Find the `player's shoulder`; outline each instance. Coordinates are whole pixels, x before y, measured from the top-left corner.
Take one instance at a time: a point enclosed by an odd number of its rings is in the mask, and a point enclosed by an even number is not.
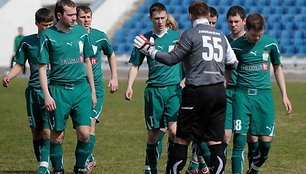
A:
[[[107,36],[105,32],[97,29],[95,28],[91,28],[91,34],[103,36],[103,37]]]
[[[265,34],[263,34],[261,40],[266,43],[277,43],[277,42],[276,38]]]
[[[145,33],[144,34],[144,35],[147,39],[154,36],[154,35],[153,31],[149,31]]]
[[[23,39],[23,41],[27,42],[28,41],[35,40],[33,39],[37,40],[38,38],[37,34],[32,34],[25,36]]]
[[[87,31],[85,27],[81,25],[75,24],[72,28],[72,30],[76,31],[85,32],[87,33]]]

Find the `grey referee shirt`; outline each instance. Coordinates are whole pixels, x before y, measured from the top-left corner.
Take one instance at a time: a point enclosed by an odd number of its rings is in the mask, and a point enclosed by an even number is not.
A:
[[[185,31],[181,36],[178,42],[177,47],[168,53],[158,51],[154,51],[151,56],[156,60],[162,63],[170,66],[182,61],[185,69],[186,85],[193,85],[198,86],[215,84],[224,82],[224,77],[225,65],[234,64],[238,62],[234,53],[226,37],[220,32],[210,27],[208,20],[206,18],[202,18],[194,21],[193,28]]]

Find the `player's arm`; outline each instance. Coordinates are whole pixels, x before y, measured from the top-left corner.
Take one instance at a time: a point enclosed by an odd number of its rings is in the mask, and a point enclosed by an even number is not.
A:
[[[19,64],[15,64],[14,66],[6,77],[4,77],[3,82],[2,81],[4,87],[9,87],[9,84],[10,80],[11,80],[17,76],[17,75],[21,73],[23,69],[23,65]]]
[[[111,78],[109,82],[108,87],[110,88],[110,92],[113,93],[117,91],[118,89],[118,81],[117,66],[116,57],[114,53],[114,51],[108,58],[109,65],[111,73]]]
[[[132,90],[133,84],[137,76],[139,70],[139,66],[138,65],[134,65],[134,63],[130,68],[128,73],[127,88],[125,92],[125,99],[128,100],[132,100],[133,92],[133,88]]]
[[[41,86],[44,96],[45,99],[44,100],[45,106],[47,110],[48,111],[50,112],[55,110],[56,108],[56,104],[54,100],[51,96],[49,92],[48,86],[47,73],[47,66],[46,64],[43,64],[39,65],[39,70],[38,68],[39,74],[39,78]]]
[[[283,71],[281,65],[273,65],[274,73],[278,86],[281,92],[284,106],[287,114],[290,114],[292,110],[292,106],[290,101],[287,95],[286,88],[285,80]]]
[[[94,82],[92,69],[92,65],[90,59],[91,58],[86,58],[85,61],[85,66],[87,75],[87,79],[90,85],[92,98],[92,108],[94,108],[95,107],[97,102],[96,95],[95,87]]]
[[[225,81],[224,82],[224,86],[227,87],[228,83],[231,78],[231,73],[232,69],[237,69],[238,61],[234,52],[227,38],[225,37],[224,37],[227,43],[226,53],[225,58],[225,68],[224,77]]]

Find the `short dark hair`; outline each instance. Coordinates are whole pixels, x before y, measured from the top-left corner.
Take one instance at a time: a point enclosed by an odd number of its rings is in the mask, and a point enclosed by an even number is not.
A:
[[[64,6],[73,7],[75,7],[76,6],[74,2],[70,0],[58,0],[60,1],[56,1],[58,2],[56,3],[54,12],[56,20],[57,21],[59,20],[57,16],[57,13],[63,14],[64,12]]]
[[[218,19],[218,14],[217,10],[213,7],[210,6],[209,9],[210,17],[215,17],[215,15]]]
[[[164,4],[160,3],[155,3],[151,5],[149,11],[151,17],[153,14],[153,12],[157,11],[158,12],[162,11],[166,11],[167,14],[167,10]]]
[[[229,8],[226,15],[227,16],[227,20],[230,16],[234,16],[239,15],[243,21],[246,17],[246,13],[244,9],[240,6],[233,6]]]
[[[264,30],[265,26],[265,22],[264,19],[262,15],[258,13],[252,13],[248,15],[246,19],[246,28],[249,30],[253,29],[255,31],[259,31]]]
[[[41,8],[37,10],[35,14],[35,22],[39,23],[44,22],[52,22],[54,19],[54,17],[51,11],[52,10],[50,10],[46,8]]]
[[[209,8],[207,4],[208,3],[196,1],[191,3],[188,9],[189,13],[196,18],[203,17],[208,17],[209,13]]]
[[[77,12],[77,15],[78,17],[81,10],[85,12],[86,13],[91,13],[92,16],[92,11],[90,7],[86,5],[81,5],[76,8]]]

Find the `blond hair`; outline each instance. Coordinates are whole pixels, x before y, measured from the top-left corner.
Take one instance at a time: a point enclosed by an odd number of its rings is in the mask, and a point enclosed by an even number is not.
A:
[[[168,14],[167,21],[166,22],[166,26],[171,29],[175,31],[178,31],[178,26],[176,21],[172,15]]]

